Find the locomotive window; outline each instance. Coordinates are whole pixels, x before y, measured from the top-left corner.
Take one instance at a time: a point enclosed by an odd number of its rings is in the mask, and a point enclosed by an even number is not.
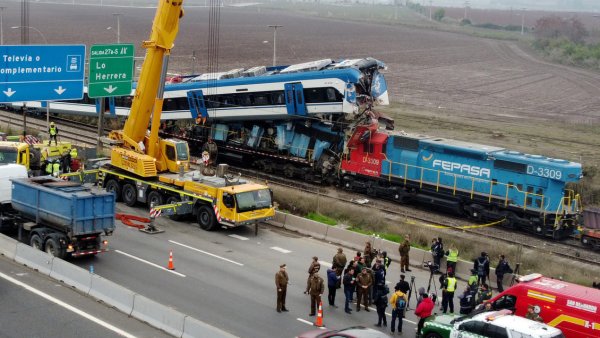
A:
[[[527,193],[533,193],[534,191],[534,187],[532,186],[527,186]]]
[[[514,182],[509,182],[507,183],[509,188],[514,188]]]
[[[494,163],[494,167],[498,169],[501,169],[508,170],[520,173],[526,173],[527,171],[527,166],[528,165],[519,163],[502,160],[495,160]]]
[[[419,150],[419,140],[410,138],[407,138],[399,136],[394,136],[393,139],[393,143],[395,148],[399,148],[408,150],[417,151]]]
[[[541,196],[542,194],[543,196],[543,190],[542,188],[538,188],[536,192],[536,194]]]
[[[526,204],[527,206],[531,206],[532,204],[532,197],[527,197],[526,200]]]
[[[517,188],[519,191],[523,191],[523,185],[521,184],[517,184]]]
[[[492,185],[497,185],[498,183],[497,184],[497,179],[492,179]]]
[[[541,208],[541,199],[537,198],[535,201],[535,204],[537,208]]]

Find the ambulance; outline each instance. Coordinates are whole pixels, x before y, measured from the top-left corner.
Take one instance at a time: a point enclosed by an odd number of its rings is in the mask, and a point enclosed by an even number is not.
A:
[[[560,329],[567,338],[600,338],[600,290],[545,277],[540,274],[530,274],[517,279],[518,283],[489,300],[494,310],[509,309],[513,311],[515,315],[525,317],[528,311],[528,307],[532,306],[534,311],[549,325]]]

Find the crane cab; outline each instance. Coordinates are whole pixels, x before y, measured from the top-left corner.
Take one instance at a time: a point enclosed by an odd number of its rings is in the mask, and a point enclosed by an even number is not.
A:
[[[159,172],[165,172],[177,173],[182,171],[187,172],[190,168],[189,159],[190,161],[190,155],[188,142],[174,139],[161,139],[159,140],[162,161],[157,161],[157,168]]]

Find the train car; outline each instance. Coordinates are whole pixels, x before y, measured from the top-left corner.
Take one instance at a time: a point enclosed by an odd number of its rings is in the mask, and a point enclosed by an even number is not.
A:
[[[567,189],[567,183],[579,181],[582,176],[581,164],[563,160],[528,154],[497,147],[422,135],[385,133],[361,125],[349,140],[347,153],[342,159],[340,167],[343,187],[404,202],[415,201],[432,204],[438,207],[484,221],[504,220],[503,225],[509,227],[559,239],[570,236],[576,228],[580,209],[579,197],[572,191]]]
[[[338,60],[325,59],[290,65],[267,67],[263,66],[235,69],[223,72],[171,77],[165,86],[163,108],[161,120],[184,120],[199,117],[216,121],[271,120],[308,119],[315,121],[325,121],[352,120],[374,105],[388,105],[389,101],[385,77],[379,71],[386,68],[384,62],[371,58]],[[49,112],[59,114],[96,115],[100,112],[100,99],[90,99],[85,87],[83,100],[51,101],[49,107]],[[135,82],[131,94],[127,96],[105,98],[105,113],[117,116],[128,116],[135,90]],[[7,105],[15,109],[19,109],[25,104],[29,109],[45,112],[48,102],[15,102]]]

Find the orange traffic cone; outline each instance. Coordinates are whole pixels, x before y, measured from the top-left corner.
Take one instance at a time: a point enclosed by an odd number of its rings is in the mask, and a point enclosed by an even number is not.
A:
[[[170,270],[175,270],[173,261],[173,257],[172,250],[170,250],[169,260],[167,269]]]
[[[314,326],[321,327],[323,327],[323,317],[322,302],[319,302],[318,311],[315,323],[314,322]]]

